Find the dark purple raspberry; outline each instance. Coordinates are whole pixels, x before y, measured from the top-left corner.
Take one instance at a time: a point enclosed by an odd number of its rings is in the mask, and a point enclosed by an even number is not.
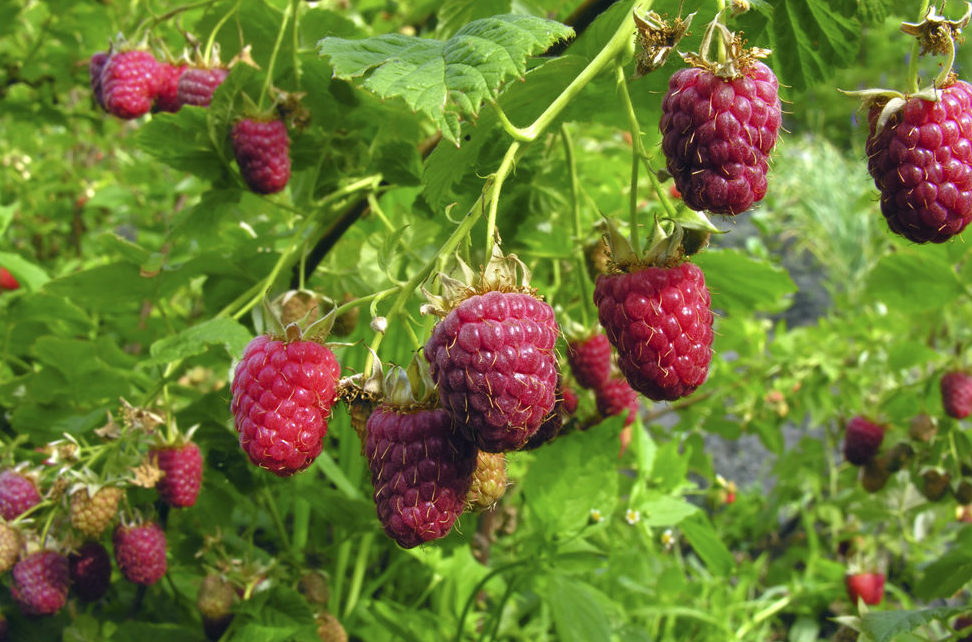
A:
[[[106,52],[98,52],[92,55],[89,64],[89,70],[90,84],[93,95],[99,106],[105,109],[102,87],[102,73],[110,55]]]
[[[252,191],[262,194],[269,194],[278,192],[285,188],[290,176],[289,138],[285,123],[280,120],[265,121],[248,118],[243,118],[233,127],[231,139],[236,159],[244,180]]]
[[[106,110],[114,116],[124,119],[132,119],[137,118],[149,112],[158,91],[158,62],[149,51],[133,50],[113,54],[105,64],[101,77],[102,94]]]
[[[158,467],[164,474],[157,484],[156,489],[164,501],[175,507],[189,507],[195,504],[201,485],[203,470],[203,459],[199,448],[194,442],[188,442],[178,445],[151,449],[151,455],[156,457]]]
[[[280,476],[289,476],[308,467],[321,452],[340,374],[340,367],[332,352],[320,343],[300,340],[286,343],[262,334],[251,341],[236,369],[232,386],[232,409],[241,446],[253,463]]]
[[[688,261],[671,268],[651,267],[635,272],[599,276],[593,295],[600,321],[619,356],[618,365],[631,387],[653,400],[672,400],[689,395],[705,381],[711,359],[713,334],[709,292],[706,286],[702,270]]]
[[[972,412],[972,377],[963,372],[955,371],[944,374],[941,380],[940,386],[944,410],[951,418],[962,419],[968,417]]]
[[[0,517],[9,521],[14,519],[41,501],[41,497],[33,482],[29,479],[11,470],[7,470],[0,474]]]
[[[567,349],[567,359],[573,375],[579,386],[590,389],[595,389],[610,377],[611,365],[611,346],[607,336],[601,333],[597,333],[583,340],[569,342]]]
[[[408,412],[382,405],[374,410],[367,421],[366,455],[371,473],[378,516],[387,534],[405,549],[446,536],[462,510],[477,462],[477,451],[474,445],[458,432],[449,413],[441,408]]]
[[[869,171],[881,193],[881,210],[891,230],[916,243],[932,242],[941,243],[962,231],[972,218],[972,88],[965,81],[957,81],[940,92],[940,100],[933,102],[914,97],[908,99],[903,108],[891,115],[880,132],[876,130],[883,105],[876,105],[869,110],[870,132],[866,147]]]
[[[106,594],[109,587],[111,572],[111,564],[109,554],[103,545],[98,542],[90,540],[82,545],[76,552],[71,553],[68,557],[70,577],[74,593],[83,601],[89,602],[98,600]]]
[[[210,105],[214,91],[225,79],[228,75],[229,71],[223,68],[187,68],[178,79],[177,88],[177,97],[180,104],[206,107]]]
[[[155,101],[155,111],[176,112],[183,106],[178,97],[178,84],[181,77],[188,68],[185,64],[174,65],[167,63],[159,63],[157,70],[157,76],[156,80],[157,90]]]
[[[560,392],[556,399],[554,409],[541,425],[539,429],[534,433],[522,448],[524,450],[533,450],[555,439],[563,429],[564,423],[576,408],[577,397],[568,389],[559,387]],[[573,405],[569,405],[572,397]]]
[[[884,427],[860,416],[855,416],[847,424],[843,448],[845,459],[850,463],[856,466],[861,466],[867,463],[877,454],[884,437]]]
[[[166,537],[164,532],[156,523],[151,522],[136,526],[127,527],[119,525],[114,532],[113,541],[116,562],[124,578],[131,582],[144,585],[155,584],[165,573],[167,568],[166,551]]]
[[[12,572],[11,595],[25,615],[53,615],[65,605],[69,588],[68,560],[62,555],[52,550],[43,550],[28,555],[15,565]]]
[[[452,415],[458,425],[475,440],[480,449],[490,452],[501,452],[518,449],[526,443],[553,410],[558,376],[554,345],[559,331],[552,308],[546,303],[526,293],[492,291],[469,297],[452,310],[435,328],[424,349],[425,358],[429,361],[433,378],[438,386],[441,403]]]
[[[771,69],[761,62],[750,63],[741,78],[724,79],[702,68],[685,68],[674,73],[669,82],[669,89],[663,100],[660,127],[663,138],[662,147],[667,160],[667,167],[685,203],[692,209],[734,215],[746,210],[764,197],[766,190],[767,159],[776,142],[781,122],[781,105],[778,96],[778,82]]]
[[[608,417],[628,412],[624,425],[629,426],[636,418],[639,408],[637,394],[624,378],[611,378],[595,390],[595,397],[598,410],[603,416]]]

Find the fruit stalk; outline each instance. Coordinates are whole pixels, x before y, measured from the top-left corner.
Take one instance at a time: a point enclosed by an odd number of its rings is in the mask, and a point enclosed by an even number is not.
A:
[[[214,26],[207,40],[203,56],[204,60],[208,62],[212,59],[210,58],[215,42],[216,37],[218,33],[226,23],[237,11],[240,5],[241,0],[237,0],[232,7]]]
[[[585,236],[580,216],[579,185],[573,143],[566,125],[562,123],[561,132],[564,147],[565,161],[567,165],[569,178],[572,220],[574,239],[576,246],[575,261],[581,300],[581,316],[584,327],[591,327],[589,318],[588,307],[591,297],[583,251],[583,240]]]
[[[293,18],[296,23],[296,15],[294,12],[294,3],[288,3],[285,9],[278,34],[266,69],[266,75],[258,101],[258,109],[262,110],[264,106],[264,101],[268,93],[272,83],[274,66],[283,40],[286,28],[293,12]]]
[[[910,94],[916,93],[919,89],[918,78],[918,63],[920,52],[920,42],[917,38],[912,46],[909,62],[909,66],[907,80],[907,93]],[[923,21],[929,5],[929,0],[921,0],[918,20]]]

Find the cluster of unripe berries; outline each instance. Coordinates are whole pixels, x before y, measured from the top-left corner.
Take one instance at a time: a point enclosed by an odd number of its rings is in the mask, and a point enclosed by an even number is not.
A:
[[[121,119],[135,119],[151,111],[176,112],[186,105],[208,107],[216,89],[228,76],[230,70],[221,66],[194,66],[186,63],[158,61],[149,50],[125,48],[117,51],[99,52],[92,56],[89,66],[91,87],[95,100],[107,112]],[[248,187],[256,193],[269,194],[283,190],[290,178],[290,141],[286,124],[273,113],[246,116],[236,120],[231,133],[231,141],[241,174]]]
[[[81,601],[97,601],[107,593],[112,573],[111,557],[102,540],[117,517],[126,494],[123,484],[91,485],[80,483],[69,490],[61,478],[42,493],[36,482],[49,476],[18,469],[6,469],[0,475],[0,573],[12,572],[11,596],[26,615],[53,615],[64,606],[71,591]],[[136,584],[152,585],[167,572],[165,531],[155,522],[146,520],[121,520],[110,533],[116,566],[125,579]],[[194,506],[200,489],[203,466],[201,452],[194,442],[188,441],[174,445],[161,445],[152,449],[149,456],[157,465],[160,475],[155,487],[162,501],[173,507]],[[41,537],[36,531],[33,513],[41,510],[66,512],[67,520],[51,520],[55,528]],[[45,500],[50,506],[41,505]]]

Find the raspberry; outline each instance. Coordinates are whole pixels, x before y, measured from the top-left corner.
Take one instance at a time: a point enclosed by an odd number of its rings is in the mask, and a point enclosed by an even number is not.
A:
[[[182,107],[178,94],[178,86],[180,78],[188,68],[185,64],[175,65],[167,63],[159,63],[156,78],[157,93],[155,99],[155,111],[176,112]]]
[[[236,591],[231,583],[218,574],[212,573],[206,575],[201,584],[197,596],[197,606],[202,617],[204,628],[207,638],[217,641],[227,629],[233,617],[231,608],[237,597]]]
[[[158,62],[150,52],[139,50],[133,50],[113,54],[105,64],[101,77],[102,94],[106,110],[114,116],[125,119],[134,119],[146,114],[151,108],[157,92]]]
[[[424,349],[425,358],[430,362],[432,375],[439,389],[441,403],[476,441],[479,448],[488,452],[501,452],[521,448],[537,430],[553,409],[558,376],[554,345],[559,331],[551,306],[527,293],[490,291],[465,299],[437,324]]]
[[[465,509],[474,512],[481,512],[493,508],[505,493],[507,484],[506,457],[504,453],[488,453],[480,451],[477,458],[477,464],[465,502]]]
[[[928,469],[921,474],[921,479],[920,492],[930,501],[940,501],[950,489],[950,476],[948,472],[941,472],[935,469]]]
[[[446,536],[462,510],[477,460],[476,448],[459,434],[448,412],[442,408],[402,412],[392,407],[381,405],[370,416],[367,423],[366,456],[370,470],[378,516],[387,534],[404,548],[411,548],[425,542]]]
[[[14,519],[41,501],[41,497],[33,482],[29,479],[11,470],[7,470],[0,474],[0,516],[9,521]]]
[[[884,437],[884,427],[859,416],[854,416],[847,425],[844,439],[843,452],[846,460],[857,467],[866,464],[877,454]]]
[[[322,642],[348,642],[348,636],[346,631],[338,619],[332,614],[325,610],[318,614],[316,618],[318,636]]]
[[[89,64],[89,70],[90,84],[94,98],[103,109],[105,108],[102,85],[102,73],[110,55],[106,52],[98,52],[92,55]]]
[[[859,598],[863,600],[865,604],[872,605],[877,605],[883,600],[885,577],[882,573],[873,572],[871,573],[865,573],[847,574],[845,577],[845,583],[848,596],[852,602],[856,605]]]
[[[556,400],[554,409],[522,448],[522,450],[533,450],[551,441],[559,435],[563,428],[565,419],[573,412],[568,403],[569,395],[573,396],[573,409],[576,409],[577,397],[568,389],[562,389]]]
[[[164,475],[156,485],[156,489],[163,500],[173,507],[189,507],[194,505],[198,496],[202,479],[203,469],[203,459],[199,448],[194,442],[186,442],[180,445],[157,448],[151,449],[150,456],[157,457],[157,465]]]
[[[688,261],[674,267],[651,267],[635,272],[600,276],[595,287],[594,298],[601,324],[619,355],[619,367],[632,388],[653,400],[674,400],[692,393],[706,380],[711,357],[713,315],[710,308],[710,297],[701,269]]]
[[[662,147],[667,160],[667,167],[684,202],[692,209],[734,215],[744,211],[763,198],[766,192],[767,157],[775,144],[781,123],[781,105],[778,96],[778,82],[771,69],[761,62],[752,62],[741,77],[724,79],[705,69],[688,67],[675,72],[670,79],[668,91],[663,99],[660,129],[663,136]]]
[[[282,477],[289,476],[308,467],[321,452],[340,374],[338,362],[328,348],[315,342],[299,340],[286,343],[261,334],[249,343],[236,369],[232,387],[232,409],[241,446],[253,463]]]
[[[69,573],[73,589],[77,596],[83,601],[89,602],[98,600],[106,594],[109,587],[111,572],[111,564],[109,554],[103,545],[95,541],[88,540],[77,551],[68,555]]]
[[[187,68],[180,76],[177,83],[177,100],[182,105],[190,105],[206,107],[210,105],[214,91],[225,79],[229,72],[226,68]]]
[[[286,126],[282,120],[259,120],[244,117],[233,127],[231,139],[236,159],[245,182],[253,192],[264,194],[277,193],[286,187],[290,174],[289,138]]]
[[[883,104],[874,105],[869,111],[870,131],[866,146],[869,172],[881,194],[881,210],[891,230],[916,243],[932,242],[941,243],[962,231],[972,218],[972,93],[972,86],[963,81],[958,81],[939,92],[940,100],[933,102],[914,97],[908,99],[903,108],[891,115],[882,129],[876,131]]]
[[[606,417],[623,414],[627,409],[628,413],[624,425],[628,426],[634,421],[639,409],[637,394],[624,378],[611,378],[595,390],[596,404],[599,412]]]
[[[577,384],[583,388],[596,389],[609,378],[611,367],[611,345],[606,335],[597,333],[582,341],[568,342],[567,353],[568,362]]]
[[[64,556],[52,550],[43,550],[28,555],[14,566],[12,576],[11,595],[25,615],[51,615],[60,610],[65,604],[69,588],[68,562]]]
[[[112,486],[101,487],[91,498],[87,489],[83,488],[73,493],[70,498],[70,520],[73,527],[88,537],[97,538],[113,520],[118,511],[118,504],[124,492],[121,488]]]
[[[0,574],[4,573],[12,568],[19,557],[23,542],[19,531],[13,527],[0,520]]]
[[[0,267],[0,291],[11,291],[19,289],[20,285],[16,278],[6,269],[6,268]]]
[[[579,401],[578,397],[574,390],[568,387],[564,387],[561,392],[562,394],[563,408],[566,414],[569,416],[574,414],[577,408]]]
[[[958,419],[967,418],[972,412],[972,378],[963,372],[952,371],[942,377],[940,384],[943,406],[949,416]]]
[[[114,532],[113,541],[116,562],[123,576],[130,582],[146,585],[154,584],[165,574],[167,566],[166,555],[166,535],[156,523],[149,522],[141,525],[128,527],[119,525]]]

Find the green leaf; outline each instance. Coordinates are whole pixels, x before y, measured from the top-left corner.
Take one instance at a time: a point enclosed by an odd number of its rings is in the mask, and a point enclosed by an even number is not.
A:
[[[440,39],[451,37],[463,26],[475,20],[490,17],[495,15],[509,13],[511,8],[511,0],[445,0],[438,9],[435,36]]]
[[[546,583],[546,601],[551,610],[558,640],[565,642],[590,642],[609,641],[611,637],[611,627],[608,618],[585,584],[572,578],[562,577],[551,577]]]
[[[867,293],[873,300],[883,302],[889,307],[901,312],[918,311],[942,308],[949,305],[963,292],[963,288],[952,265],[932,252],[935,248],[931,250],[917,250],[885,255],[877,263],[868,278]]]
[[[916,595],[926,599],[943,598],[948,597],[956,593],[972,579],[972,554],[964,547],[957,546],[924,568],[922,576],[915,589]]]
[[[677,525],[692,514],[698,512],[698,508],[679,498],[664,495],[653,497],[642,503],[639,509],[641,513],[641,519],[646,525],[654,527],[665,527]]]
[[[787,0],[787,2],[775,3],[772,24],[772,41],[775,52],[773,63],[783,82],[798,90],[804,89],[813,84],[829,79],[837,68],[848,66],[855,57],[860,46],[862,31],[856,19],[846,17],[840,9],[823,0]]]
[[[574,33],[570,28],[556,22],[531,16],[507,14],[469,22],[446,41],[394,34],[388,34],[361,40],[349,40],[331,37],[322,39],[318,44],[320,54],[329,56],[336,76],[345,80],[368,75],[362,86],[382,98],[402,97],[410,108],[423,112],[440,128],[446,139],[458,145],[460,129],[458,112],[471,116],[477,115],[484,100],[496,98],[504,81],[512,77],[522,77],[526,72],[526,59]]]
[[[950,618],[967,612],[968,607],[940,607],[913,611],[873,611],[861,616],[861,632],[869,636],[876,642],[889,642],[901,634],[912,631],[917,628],[936,620],[946,620]]]
[[[0,238],[2,238],[13,218],[14,214],[19,207],[19,203],[15,202],[5,206],[0,206]]]
[[[716,575],[728,575],[735,568],[735,562],[732,556],[715,531],[711,523],[705,516],[700,514],[681,522],[679,529],[708,568]]]
[[[220,316],[189,327],[174,335],[155,341],[150,348],[151,359],[144,363],[153,365],[172,362],[202,353],[211,345],[223,345],[231,356],[241,354],[252,337],[249,331],[235,320]]]
[[[174,113],[164,113],[156,115],[140,127],[135,137],[136,143],[141,149],[161,162],[181,171],[189,172],[207,180],[216,180],[224,174],[224,165],[210,140],[207,124],[207,108],[187,106]]]
[[[730,315],[734,313],[748,313],[756,311],[779,312],[790,306],[788,296],[796,291],[797,287],[785,270],[762,259],[753,258],[740,250],[713,250],[701,253],[693,257],[693,261],[703,269],[707,286],[711,292],[712,308],[725,311]]]
[[[7,268],[18,281],[22,287],[25,287],[30,290],[39,290],[50,278],[44,270],[33,263],[23,258],[17,254],[5,252],[0,252],[0,266]]]

